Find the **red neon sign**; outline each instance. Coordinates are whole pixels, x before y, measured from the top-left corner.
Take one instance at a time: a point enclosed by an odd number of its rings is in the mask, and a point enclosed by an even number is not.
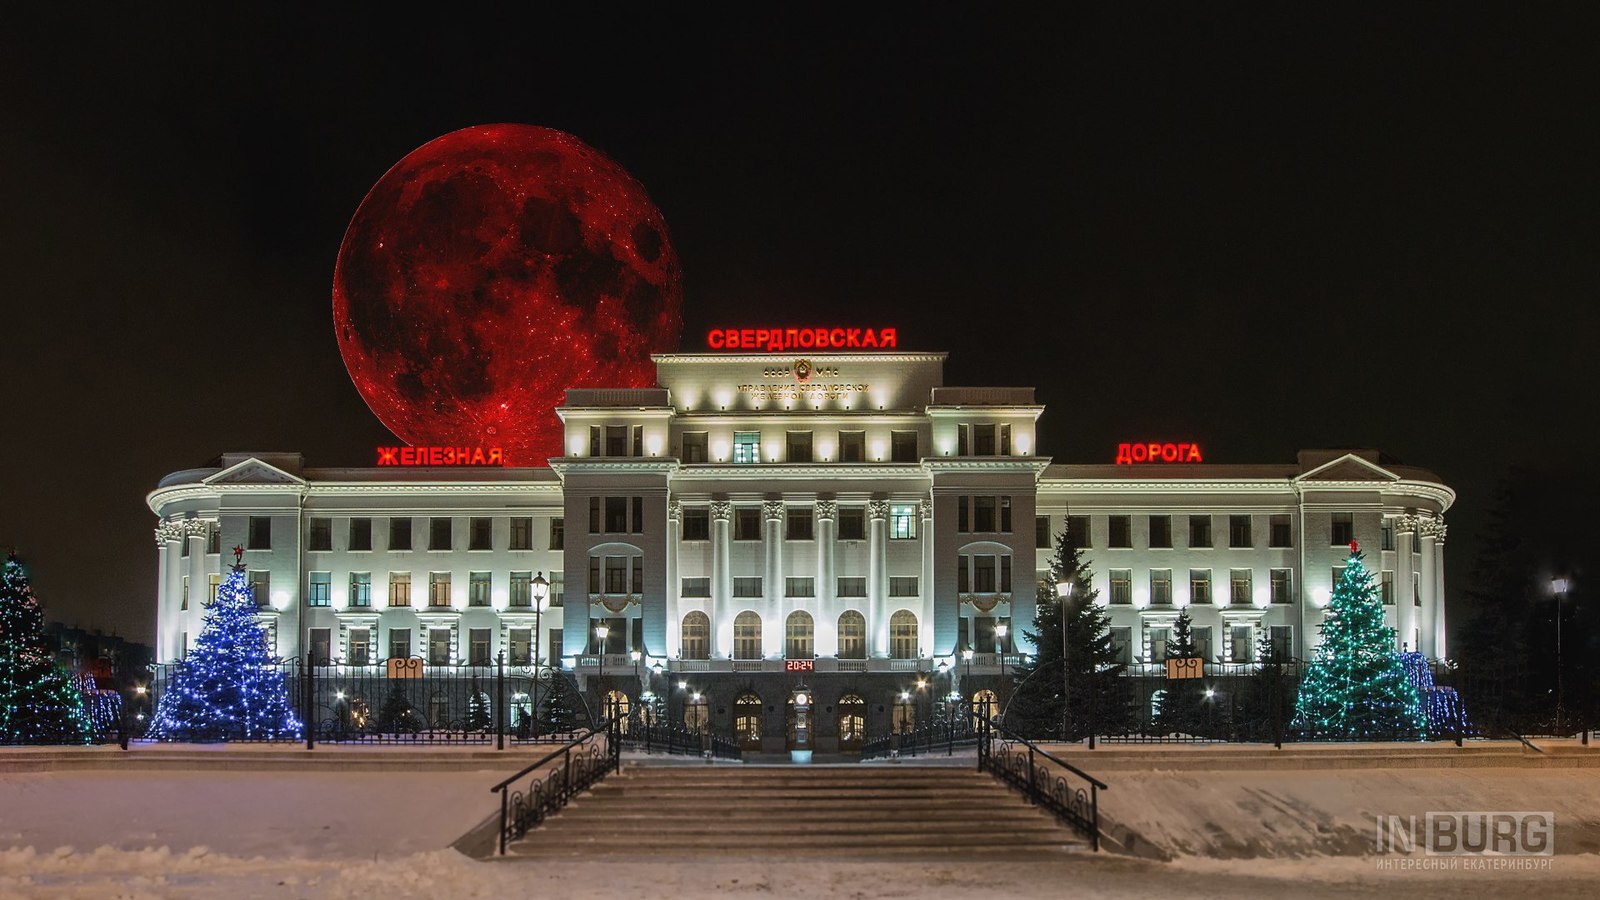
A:
[[[1151,443],[1119,443],[1115,461],[1117,465],[1156,463],[1202,463],[1202,456],[1198,444],[1150,442]]]
[[[501,447],[378,447],[376,465],[380,467],[397,466],[503,466],[505,461]]]
[[[711,330],[707,336],[707,345],[714,349],[743,350],[763,350],[771,352],[781,352],[798,348],[826,350],[873,349],[892,349],[897,347],[897,328],[726,328]]]
[[[786,661],[785,669],[789,672],[810,672],[814,671],[814,661],[806,659],[792,659]]]

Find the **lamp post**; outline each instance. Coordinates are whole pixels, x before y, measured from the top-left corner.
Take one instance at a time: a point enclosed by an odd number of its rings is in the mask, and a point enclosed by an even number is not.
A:
[[[535,614],[535,627],[533,661],[533,685],[530,735],[536,740],[538,736],[537,714],[539,681],[541,676],[542,654],[541,617],[543,609],[548,605],[550,584],[540,570],[530,582],[530,597]]]
[[[1564,721],[1564,676],[1562,630],[1562,604],[1570,585],[1566,578],[1551,578],[1550,589],[1556,600],[1557,697],[1556,720],[1557,728],[1561,727]]]
[[[640,650],[635,649],[630,652],[630,659],[634,666],[635,670],[635,679],[642,684],[643,680],[641,665],[642,654]],[[643,693],[648,693],[648,688],[646,685],[641,694],[641,701],[643,698]]]
[[[606,643],[609,633],[609,627],[603,624],[595,626],[594,632],[597,639],[598,651],[598,666],[596,695],[598,699],[598,706],[603,710],[605,697],[604,692],[604,666],[606,654]]]
[[[666,692],[665,696],[654,692],[655,677],[664,675],[665,667],[661,661],[657,660],[649,667],[652,674],[650,686],[652,697],[651,717],[655,724],[666,725],[670,723],[670,686],[663,680],[663,685]],[[659,701],[664,705],[659,712],[652,704]]]
[[[1074,586],[1073,579],[1067,578],[1066,580],[1058,581],[1055,586],[1059,604],[1059,613],[1061,621],[1061,636],[1062,644],[1061,651],[1063,708],[1062,715],[1062,741],[1068,740],[1068,720],[1070,704],[1070,669],[1068,663],[1068,604],[1072,595]]]
[[[999,623],[994,628],[997,641],[997,648],[999,652],[1001,675],[1000,692],[1005,695],[1000,698],[1002,709],[1006,709],[1006,699],[1009,695],[1006,674],[1006,656],[1007,644],[1006,640],[1010,627],[1004,623]]]

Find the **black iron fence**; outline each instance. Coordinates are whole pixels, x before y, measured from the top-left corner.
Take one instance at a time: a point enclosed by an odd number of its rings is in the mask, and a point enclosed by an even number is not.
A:
[[[620,723],[620,740],[625,750],[676,755],[701,755],[709,759],[742,760],[742,749],[736,741],[714,733],[708,728],[693,730],[676,723],[668,722],[648,708],[635,708]]]
[[[982,718],[978,728],[978,770],[988,772],[1022,794],[1027,801],[1051,813],[1073,830],[1089,839],[1092,850],[1099,851],[1100,833],[1098,813],[1098,791],[1108,789],[1107,785],[991,719]]]
[[[950,704],[951,713],[915,728],[894,732],[867,740],[862,747],[862,760],[903,755],[914,757],[920,755],[929,756],[941,753],[950,757],[957,748],[968,748],[978,741],[977,713],[961,714],[959,705]]]
[[[500,795],[500,809],[498,846],[499,854],[504,856],[508,844],[524,836],[550,815],[565,807],[571,799],[619,768],[622,743],[620,721],[614,717],[597,728],[591,728],[562,742],[557,748],[490,789]]]

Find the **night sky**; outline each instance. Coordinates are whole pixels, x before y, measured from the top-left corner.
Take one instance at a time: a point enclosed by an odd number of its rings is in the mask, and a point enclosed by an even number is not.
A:
[[[233,450],[300,450],[311,465],[368,465],[388,436],[350,384],[329,314],[332,274],[343,231],[369,187],[403,155],[438,135],[473,124],[516,121],[567,130],[616,160],[642,182],[665,217],[683,265],[686,349],[700,349],[710,326],[898,325],[903,348],[950,351],[949,383],[1036,385],[1046,409],[1040,443],[1057,462],[1111,462],[1119,440],[1199,440],[1210,462],[1291,462],[1302,447],[1371,447],[1440,473],[1461,495],[1450,522],[1447,587],[1458,595],[1493,490],[1509,465],[1582,466],[1594,451],[1600,115],[1595,21],[1526,8],[1249,13],[1204,7],[1130,17],[1087,11],[1051,19],[859,12],[766,22],[715,17],[493,18],[441,6],[426,20],[237,13],[141,7],[124,16],[0,22],[1,303],[0,538],[28,562],[48,617],[151,639],[157,560],[145,495],[163,475]]]

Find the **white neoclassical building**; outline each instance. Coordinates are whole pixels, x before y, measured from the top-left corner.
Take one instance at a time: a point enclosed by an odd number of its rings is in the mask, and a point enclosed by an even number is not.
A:
[[[316,469],[292,453],[228,453],[214,466],[169,474],[147,498],[158,523],[158,659],[179,658],[200,627],[202,606],[240,545],[278,653],[362,663],[403,656],[442,666],[507,659],[558,661],[585,686],[602,673],[627,693],[670,692],[714,723],[761,722],[781,740],[784,695],[803,679],[824,709],[822,746],[835,713],[838,739],[912,716],[910,686],[940,675],[970,688],[1032,650],[1026,639],[1052,535],[1070,527],[1083,547],[1120,651],[1130,664],[1155,663],[1180,608],[1189,607],[1208,659],[1249,662],[1263,636],[1298,656],[1311,648],[1338,569],[1357,540],[1378,577],[1400,645],[1445,656],[1444,515],[1455,495],[1436,475],[1365,450],[1308,450],[1283,465],[1193,462],[1199,452],[1139,451],[1136,464],[1053,464],[1035,441],[1040,406],[1031,388],[945,386],[943,353],[714,353],[657,356],[658,388],[567,391],[564,454],[543,468],[393,466]],[[538,576],[551,582],[551,607],[536,616],[530,587]]]

